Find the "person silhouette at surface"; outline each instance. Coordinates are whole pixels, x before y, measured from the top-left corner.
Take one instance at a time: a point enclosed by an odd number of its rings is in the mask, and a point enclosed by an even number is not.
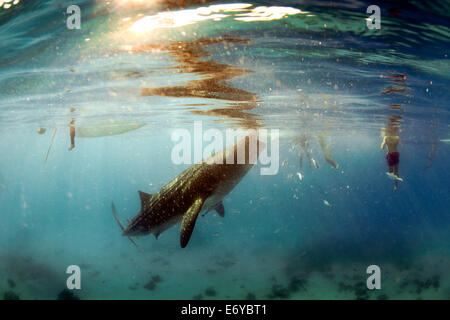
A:
[[[73,117],[70,123],[70,134],[71,144],[69,148],[69,151],[75,148],[75,120]],[[70,112],[74,112],[76,110],[73,108],[71,108]]]
[[[319,145],[320,145],[325,159],[327,163],[329,163],[333,168],[337,169],[339,168],[339,164],[333,159],[331,155],[330,146],[326,141],[327,134],[322,134],[318,136]]]
[[[305,155],[308,160],[309,167],[310,169],[315,168],[319,168],[319,167],[316,161],[312,156],[312,150],[310,146],[309,139],[309,137],[305,135],[302,135],[299,140],[298,143],[300,147],[300,170],[304,169],[303,168],[303,158]]]
[[[400,144],[399,129],[397,125],[393,124],[389,124],[382,135],[383,139],[381,145],[381,149],[387,149],[386,158],[389,170],[387,173],[388,176],[395,181],[394,186],[394,190],[398,190],[398,181],[402,182],[404,180],[399,177],[399,170],[400,154],[398,150],[398,145]]]

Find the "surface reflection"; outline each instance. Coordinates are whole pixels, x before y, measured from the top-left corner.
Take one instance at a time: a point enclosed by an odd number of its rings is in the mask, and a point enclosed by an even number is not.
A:
[[[115,0],[112,4],[116,7],[122,8],[141,9],[145,9],[157,7],[158,9],[163,10],[181,9],[193,5],[205,4],[213,1],[211,0]]]
[[[231,3],[229,4],[220,4],[201,7],[190,9],[167,11],[158,12],[157,14],[145,16],[134,22],[130,30],[137,33],[146,32],[161,28],[176,28],[186,26],[208,20],[219,21],[225,18],[232,17],[234,20],[246,22],[253,22],[279,20],[291,15],[306,14],[310,12],[305,12],[295,8],[290,7],[274,6],[269,7],[265,6],[261,6],[253,7],[253,4],[243,3]]]
[[[223,118],[230,118],[236,120],[235,124],[238,124],[244,127],[253,128],[260,126],[259,119],[256,115],[248,112],[258,105],[259,98],[255,93],[237,88],[230,83],[229,80],[236,77],[241,76],[251,71],[250,70],[242,69],[232,65],[220,63],[213,60],[202,60],[210,54],[205,49],[208,45],[221,44],[228,50],[232,51],[235,44],[247,44],[251,40],[225,37],[210,39],[201,39],[187,42],[179,41],[172,42],[168,44],[152,44],[137,46],[132,49],[132,52],[151,52],[165,51],[169,54],[174,57],[178,65],[169,69],[177,73],[190,73],[199,75],[201,79],[191,80],[182,85],[153,88],[141,88],[141,96],[159,96],[193,98],[201,98],[222,100],[228,103],[223,107],[219,107],[207,110],[200,110],[196,109],[189,111],[194,114],[212,116]],[[190,104],[191,110],[194,105]]]

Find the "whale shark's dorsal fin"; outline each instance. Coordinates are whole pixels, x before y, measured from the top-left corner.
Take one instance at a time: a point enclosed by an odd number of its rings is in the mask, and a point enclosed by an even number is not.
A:
[[[189,241],[195,226],[196,220],[204,202],[203,198],[197,198],[193,203],[189,209],[186,212],[183,217],[180,233],[180,244],[182,248],[186,247]]]
[[[219,214],[219,216],[223,218],[225,215],[225,211],[222,201],[219,201],[221,202],[217,203],[215,207],[214,206],[214,210]]]
[[[152,194],[149,194],[142,191],[138,191],[140,198],[141,202],[141,206],[143,209],[144,205],[144,204],[148,203],[150,199],[152,196]]]

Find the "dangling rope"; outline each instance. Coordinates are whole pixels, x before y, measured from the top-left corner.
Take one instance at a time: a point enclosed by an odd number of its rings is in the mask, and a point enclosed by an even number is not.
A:
[[[47,162],[48,157],[54,141],[55,135],[56,137],[57,128],[55,128],[53,134],[53,135],[51,139],[49,147],[45,158],[45,162]]]

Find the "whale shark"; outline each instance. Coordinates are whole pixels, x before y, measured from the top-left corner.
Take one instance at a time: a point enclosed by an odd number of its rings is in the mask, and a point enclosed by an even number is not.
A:
[[[157,238],[165,230],[181,222],[180,237],[180,246],[185,249],[190,239],[200,212],[215,210],[221,216],[225,216],[225,210],[222,201],[236,186],[252,167],[261,151],[267,146],[254,136],[248,135],[230,146],[193,165],[180,174],[153,195],[142,191],[138,191],[141,202],[141,211],[130,221],[126,227],[120,222],[113,202],[112,207],[113,214],[123,231],[122,235],[130,238],[152,234]],[[245,160],[240,154],[238,161],[238,153],[245,149]],[[234,158],[234,161],[228,161]]]

